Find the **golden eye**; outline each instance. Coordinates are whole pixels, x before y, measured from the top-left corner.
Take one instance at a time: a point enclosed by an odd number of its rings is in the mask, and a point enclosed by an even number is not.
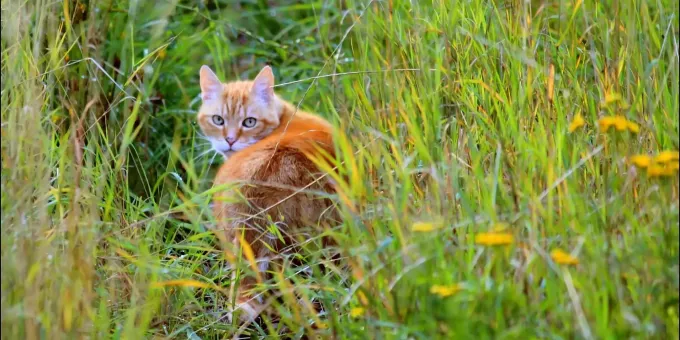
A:
[[[251,128],[255,126],[257,121],[255,118],[249,117],[244,120],[242,124],[243,124],[243,126],[247,128]]]
[[[213,115],[212,117],[212,121],[215,125],[222,126],[224,124],[224,120],[221,116],[217,115]]]

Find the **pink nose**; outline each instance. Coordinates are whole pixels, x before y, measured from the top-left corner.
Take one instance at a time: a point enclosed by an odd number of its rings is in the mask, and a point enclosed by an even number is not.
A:
[[[232,137],[227,137],[226,139],[227,143],[231,146],[236,142],[236,138]]]

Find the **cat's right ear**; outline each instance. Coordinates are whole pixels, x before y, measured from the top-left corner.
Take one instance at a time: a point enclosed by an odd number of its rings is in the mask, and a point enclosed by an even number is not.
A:
[[[200,77],[201,97],[203,101],[212,100],[218,98],[222,94],[223,86],[219,79],[211,69],[208,66],[204,65],[200,69]]]

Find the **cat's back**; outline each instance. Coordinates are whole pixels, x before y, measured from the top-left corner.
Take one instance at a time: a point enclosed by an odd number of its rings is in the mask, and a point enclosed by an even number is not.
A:
[[[251,180],[282,183],[290,185],[302,184],[306,179],[302,173],[317,172],[316,167],[310,157],[320,156],[319,149],[323,150],[324,156],[334,156],[334,152],[332,136],[332,125],[322,118],[317,116],[302,112],[298,112],[288,121],[284,122],[267,137],[245,149],[234,154],[227,159],[218,173],[216,179],[216,185],[235,180],[244,181]]]
[[[219,193],[215,212],[218,217],[231,217],[257,214],[261,211],[267,211],[272,218],[284,220],[290,226],[297,226],[313,224],[326,219],[338,219],[333,212],[328,213],[332,203],[329,199],[307,194],[313,192],[333,192],[334,188],[318,169],[311,157],[334,157],[331,125],[323,119],[312,116],[302,115],[297,119],[290,120],[290,124],[281,124],[280,131],[273,133],[268,137],[233,155],[222,165],[215,179],[215,185],[233,183],[244,184],[239,187],[240,194],[248,201],[247,205],[227,203],[232,200],[226,198],[234,194],[229,190]]]

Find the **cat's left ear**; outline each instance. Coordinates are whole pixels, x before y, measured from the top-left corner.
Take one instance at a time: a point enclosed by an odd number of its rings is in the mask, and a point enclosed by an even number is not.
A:
[[[273,87],[274,85],[274,77],[273,72],[270,66],[265,66],[254,79],[251,94],[260,101],[267,105],[271,104],[274,97]]]
[[[215,99],[219,97],[222,94],[223,86],[219,79],[211,69],[208,66],[204,65],[200,69],[200,77],[201,97],[203,101]]]

